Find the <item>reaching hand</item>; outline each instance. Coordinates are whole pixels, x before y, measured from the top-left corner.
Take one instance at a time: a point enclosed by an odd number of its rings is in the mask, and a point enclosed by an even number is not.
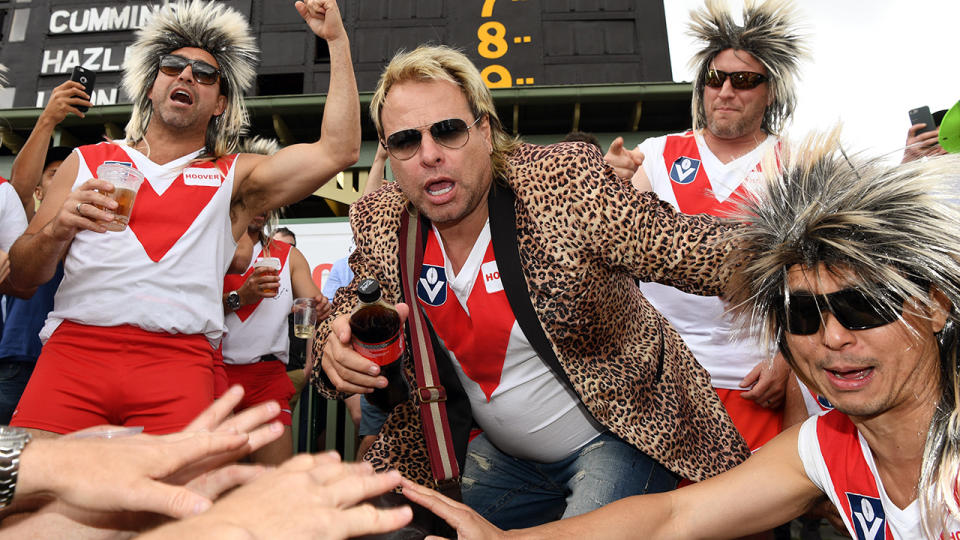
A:
[[[927,124],[916,124],[911,126],[908,130],[907,138],[902,163],[916,160],[925,157],[930,157],[939,155],[943,155],[947,153],[938,143],[939,128],[917,134],[917,131],[924,128]]]
[[[610,145],[604,159],[615,171],[619,177],[626,180],[630,180],[634,175],[644,160],[644,154],[636,149],[628,149],[624,147],[624,142],[622,137],[617,137]]]
[[[295,2],[295,7],[314,33],[327,41],[331,41],[345,35],[345,31],[337,4],[335,0],[307,0]]]
[[[445,521],[457,531],[457,540],[493,540],[505,538],[506,534],[486,520],[475,511],[466,505],[455,501],[433,490],[418,485],[404,478],[401,483],[403,495],[412,501],[424,507]],[[430,536],[426,540],[435,539],[438,537]]]
[[[275,469],[266,471],[254,480],[220,500],[205,514],[155,530],[144,537],[151,539],[218,536],[234,532],[248,538],[304,538],[343,539],[361,535],[387,532],[403,526],[413,518],[409,507],[378,509],[362,501],[395,488],[400,482],[400,474],[394,471],[376,475],[369,464],[343,464],[334,452],[316,455],[299,454]]]
[[[51,493],[76,509],[88,511],[148,511],[179,518],[205,511],[219,493],[248,478],[243,471],[232,469],[202,479],[203,474],[279,437],[272,425],[257,429],[280,411],[275,403],[260,405],[224,421],[242,396],[242,389],[235,387],[212,405],[182,432],[160,436],[142,434],[109,439],[100,437],[62,437],[54,439],[36,439],[27,446],[22,455],[18,497],[39,493]],[[195,485],[185,487],[178,484],[195,481]],[[96,429],[83,432],[89,435]]]
[[[786,391],[787,380],[791,372],[781,353],[777,353],[772,360],[759,362],[744,379],[740,381],[739,385],[744,388],[753,387],[741,394],[742,398],[751,400],[763,407],[773,409],[780,407],[783,403]]]

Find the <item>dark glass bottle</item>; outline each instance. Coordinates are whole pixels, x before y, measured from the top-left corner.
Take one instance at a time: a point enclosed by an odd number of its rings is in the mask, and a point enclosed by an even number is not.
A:
[[[350,317],[350,323],[353,348],[361,355],[377,363],[380,367],[380,374],[387,378],[388,384],[385,388],[379,388],[364,396],[370,403],[387,412],[408,399],[409,393],[403,373],[402,359],[404,350],[403,329],[399,315],[393,307],[382,300],[379,282],[371,277],[361,281],[357,289],[359,304]]]

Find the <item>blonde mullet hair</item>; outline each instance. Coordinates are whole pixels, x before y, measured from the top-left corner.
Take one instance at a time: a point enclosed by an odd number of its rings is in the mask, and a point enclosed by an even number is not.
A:
[[[423,45],[410,52],[401,51],[395,55],[381,75],[370,105],[370,115],[382,144],[386,142],[381,119],[382,110],[387,94],[394,85],[409,81],[425,82],[443,80],[458,85],[467,100],[475,119],[486,115],[490,126],[493,151],[491,156],[494,179],[505,177],[510,167],[507,158],[520,144],[518,138],[507,133],[497,115],[491,94],[474,64],[460,51],[443,45]]]

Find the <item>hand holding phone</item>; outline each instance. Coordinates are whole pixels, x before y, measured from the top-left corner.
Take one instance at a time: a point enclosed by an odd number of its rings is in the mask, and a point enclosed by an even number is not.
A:
[[[912,125],[925,124],[925,126],[917,131],[916,135],[933,130],[937,127],[930,110],[928,106],[924,106],[909,110],[909,117]]]
[[[84,86],[84,90],[92,101],[93,94],[93,90],[96,78],[96,72],[91,70],[86,69],[80,66],[75,66],[70,79],[72,81],[80,82]],[[88,107],[84,106],[77,106],[76,109],[84,113],[88,112]]]

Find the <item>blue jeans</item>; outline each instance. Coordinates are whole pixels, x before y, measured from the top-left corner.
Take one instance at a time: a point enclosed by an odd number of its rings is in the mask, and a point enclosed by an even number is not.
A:
[[[0,362],[0,425],[6,425],[10,422],[12,415],[16,408],[36,364],[32,362]]]
[[[570,456],[556,463],[539,463],[515,458],[500,451],[482,434],[470,442],[462,479],[462,501],[495,525],[504,529],[529,527],[585,513],[627,496],[675,490],[678,479],[673,473],[645,454],[606,431]]]

